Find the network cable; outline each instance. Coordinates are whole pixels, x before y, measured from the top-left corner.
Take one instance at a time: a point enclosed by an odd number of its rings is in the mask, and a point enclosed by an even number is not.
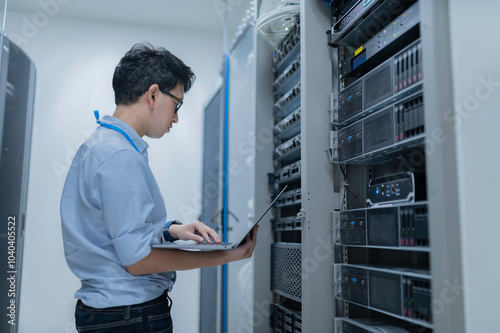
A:
[[[295,23],[294,17],[300,12],[300,0],[263,0],[258,19],[256,23],[257,30],[261,36],[267,40],[274,47],[278,46],[278,45],[288,33],[288,31]]]

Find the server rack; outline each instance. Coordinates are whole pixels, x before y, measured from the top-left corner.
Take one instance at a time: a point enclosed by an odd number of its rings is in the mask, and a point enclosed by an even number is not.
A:
[[[3,296],[1,300],[2,309],[6,309],[6,315],[0,326],[1,332],[17,332],[20,312],[20,295],[24,238],[24,231],[26,220],[28,177],[30,156],[35,82],[35,66],[25,53],[6,37],[2,36],[0,87],[0,136],[1,142],[0,187],[2,191],[0,197],[0,210],[2,230],[0,230],[0,247],[2,254],[1,264],[2,272],[1,287]]]
[[[256,168],[256,204],[263,201],[262,196],[270,192],[275,194],[286,184],[289,190],[275,209],[273,222],[268,226],[262,223],[257,246],[254,255],[255,274],[254,285],[254,332],[331,332],[333,328],[334,301],[332,297],[326,297],[325,290],[332,291],[331,270],[334,255],[330,219],[331,205],[334,195],[331,185],[326,179],[331,179],[333,167],[327,156],[328,142],[322,138],[330,132],[327,96],[332,88],[331,65],[331,53],[321,37],[330,21],[329,15],[320,1],[302,1],[300,5],[300,14],[297,18],[298,27],[294,28],[295,39],[290,35],[286,37],[283,44],[292,43],[286,52],[274,54],[282,59],[290,53],[288,62],[280,67],[274,66],[272,55],[275,50],[260,36],[256,37],[257,124],[267,128],[271,125],[274,143],[257,150],[255,162]],[[265,170],[270,185],[265,189],[257,183]],[[256,132],[263,130],[257,127]],[[269,202],[269,195],[265,201]]]
[[[335,260],[332,283],[335,287],[334,296],[337,304],[335,332],[370,332],[381,324],[396,330],[415,332],[432,332],[431,294],[432,276],[430,269],[431,252],[430,247],[428,208],[426,188],[426,156],[424,146],[426,132],[423,87],[425,80],[423,73],[423,52],[420,37],[421,13],[419,1],[404,0],[372,1],[355,0],[347,2],[351,7],[344,15],[338,4],[332,4],[332,27],[329,33],[329,44],[338,58],[338,72],[334,80],[338,80],[339,88],[332,92],[332,100],[339,102],[332,106],[330,149],[332,162],[341,169],[343,181],[340,212],[333,212],[332,228],[336,251],[343,254]]]
[[[356,57],[360,46],[339,52],[345,46],[323,32],[332,28],[357,0],[327,1],[332,7],[344,5],[342,11],[331,13],[323,1],[302,1],[300,14],[301,138],[300,174],[301,180],[301,209],[298,216],[276,222],[267,230],[278,230],[280,234],[292,231],[300,226],[301,262],[301,327],[304,332],[376,332],[389,325],[410,332],[464,332],[464,313],[463,292],[454,295],[454,302],[443,305],[438,313],[423,311],[425,319],[405,316],[402,298],[401,316],[372,305],[367,306],[338,297],[335,275],[343,267],[364,269],[368,278],[371,270],[396,277],[395,270],[406,269],[406,274],[398,274],[403,288],[409,286],[408,277],[416,277],[419,287],[431,288],[432,302],[439,301],[439,293],[450,290],[448,284],[462,283],[457,185],[456,150],[452,123],[443,120],[443,112],[453,107],[449,43],[442,43],[441,39],[449,37],[448,1],[438,2],[429,0],[403,1],[406,5],[386,20],[392,24],[404,10],[415,4],[419,6],[420,22],[398,47],[391,46],[384,56],[364,63],[359,57],[354,62],[356,69],[345,74],[338,66],[347,61],[346,56]],[[391,72],[401,66],[404,52],[411,46],[414,61],[421,56],[421,77],[402,89],[394,87],[388,93],[389,99],[376,100],[376,93],[363,105],[363,78],[392,57]],[[399,174],[401,172],[413,172],[414,179],[424,176],[426,188],[424,196],[415,202],[402,202],[389,206],[381,204],[369,208],[366,201],[369,181]],[[254,265],[265,268],[255,271],[254,290],[254,310],[283,327],[286,312],[293,329],[295,310],[278,305],[273,306],[274,313],[263,305],[273,302],[273,293],[269,294],[266,304],[264,289],[271,290],[266,267],[271,267],[271,245],[265,250],[257,246]],[[270,111],[276,102],[272,94],[275,77],[272,73],[271,48],[257,36],[257,103],[256,108],[257,122],[266,127],[272,120]],[[256,169],[261,178],[264,170],[271,171],[275,181],[296,177],[298,165],[291,165],[275,174],[272,159],[275,150],[266,148],[256,154]],[[349,26],[367,27],[371,17],[381,17],[380,6],[397,4],[394,0],[376,1],[361,1],[370,5],[360,21]],[[347,104],[361,103],[361,112],[340,121],[340,100],[347,88],[352,88],[351,98]],[[432,147],[435,154],[427,157],[424,146],[434,143],[435,130],[451,139]],[[256,176],[256,199],[268,194],[268,189],[258,185]],[[340,221],[344,214],[355,217],[354,224],[342,225]],[[269,332],[265,324],[254,324],[254,332]],[[264,237],[267,245],[275,242],[261,232],[260,247]],[[292,116],[279,125],[283,128],[297,119]],[[416,53],[412,45],[420,39],[421,47]],[[379,30],[368,36],[365,42],[383,32]],[[396,195],[398,187],[389,186],[391,195]],[[450,259],[446,253],[457,254]],[[380,215],[391,215],[392,220]]]
[[[274,124],[273,132],[275,149],[273,155],[274,172],[269,175],[270,185],[274,187],[276,191],[281,191],[286,184],[287,190],[276,203],[276,216],[272,221],[272,227],[274,234],[274,241],[271,245],[271,288],[273,292],[273,301],[270,321],[274,332],[285,333],[302,332],[301,317],[302,282],[301,275],[301,233],[302,225],[298,214],[301,208],[302,199],[301,182],[301,98],[300,19],[297,15],[295,22],[289,33],[275,49],[272,55],[273,63],[273,75],[275,79],[272,86],[275,103],[272,109]]]

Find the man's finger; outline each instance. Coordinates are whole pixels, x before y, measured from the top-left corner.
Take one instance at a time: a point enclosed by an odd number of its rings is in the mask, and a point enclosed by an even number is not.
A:
[[[250,235],[253,240],[256,240],[258,230],[259,226],[260,225],[257,225],[253,227],[251,231]]]
[[[201,235],[206,241],[207,243],[211,243],[210,237],[209,236],[207,232],[205,232],[207,231],[202,229],[200,230],[199,231]]]
[[[215,231],[216,230],[214,230],[210,228],[208,232],[209,232],[210,237],[217,243],[221,243],[220,237],[218,235]]]

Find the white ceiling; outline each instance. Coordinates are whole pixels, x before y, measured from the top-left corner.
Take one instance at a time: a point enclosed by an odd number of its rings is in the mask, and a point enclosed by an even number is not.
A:
[[[223,8],[224,0],[93,0],[9,0],[7,11],[20,11],[34,14],[40,11],[44,11],[58,16],[126,23],[156,25],[189,29],[223,31]],[[231,40],[248,8],[251,0],[228,0],[229,32],[229,39]],[[42,6],[49,3],[58,5],[47,6],[44,10]]]

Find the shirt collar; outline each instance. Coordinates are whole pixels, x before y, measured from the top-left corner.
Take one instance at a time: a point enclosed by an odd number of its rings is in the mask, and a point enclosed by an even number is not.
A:
[[[123,130],[132,140],[135,144],[141,153],[147,157],[147,149],[149,146],[138,134],[132,127],[125,122],[118,118],[108,115],[104,115],[101,122],[116,126]]]

